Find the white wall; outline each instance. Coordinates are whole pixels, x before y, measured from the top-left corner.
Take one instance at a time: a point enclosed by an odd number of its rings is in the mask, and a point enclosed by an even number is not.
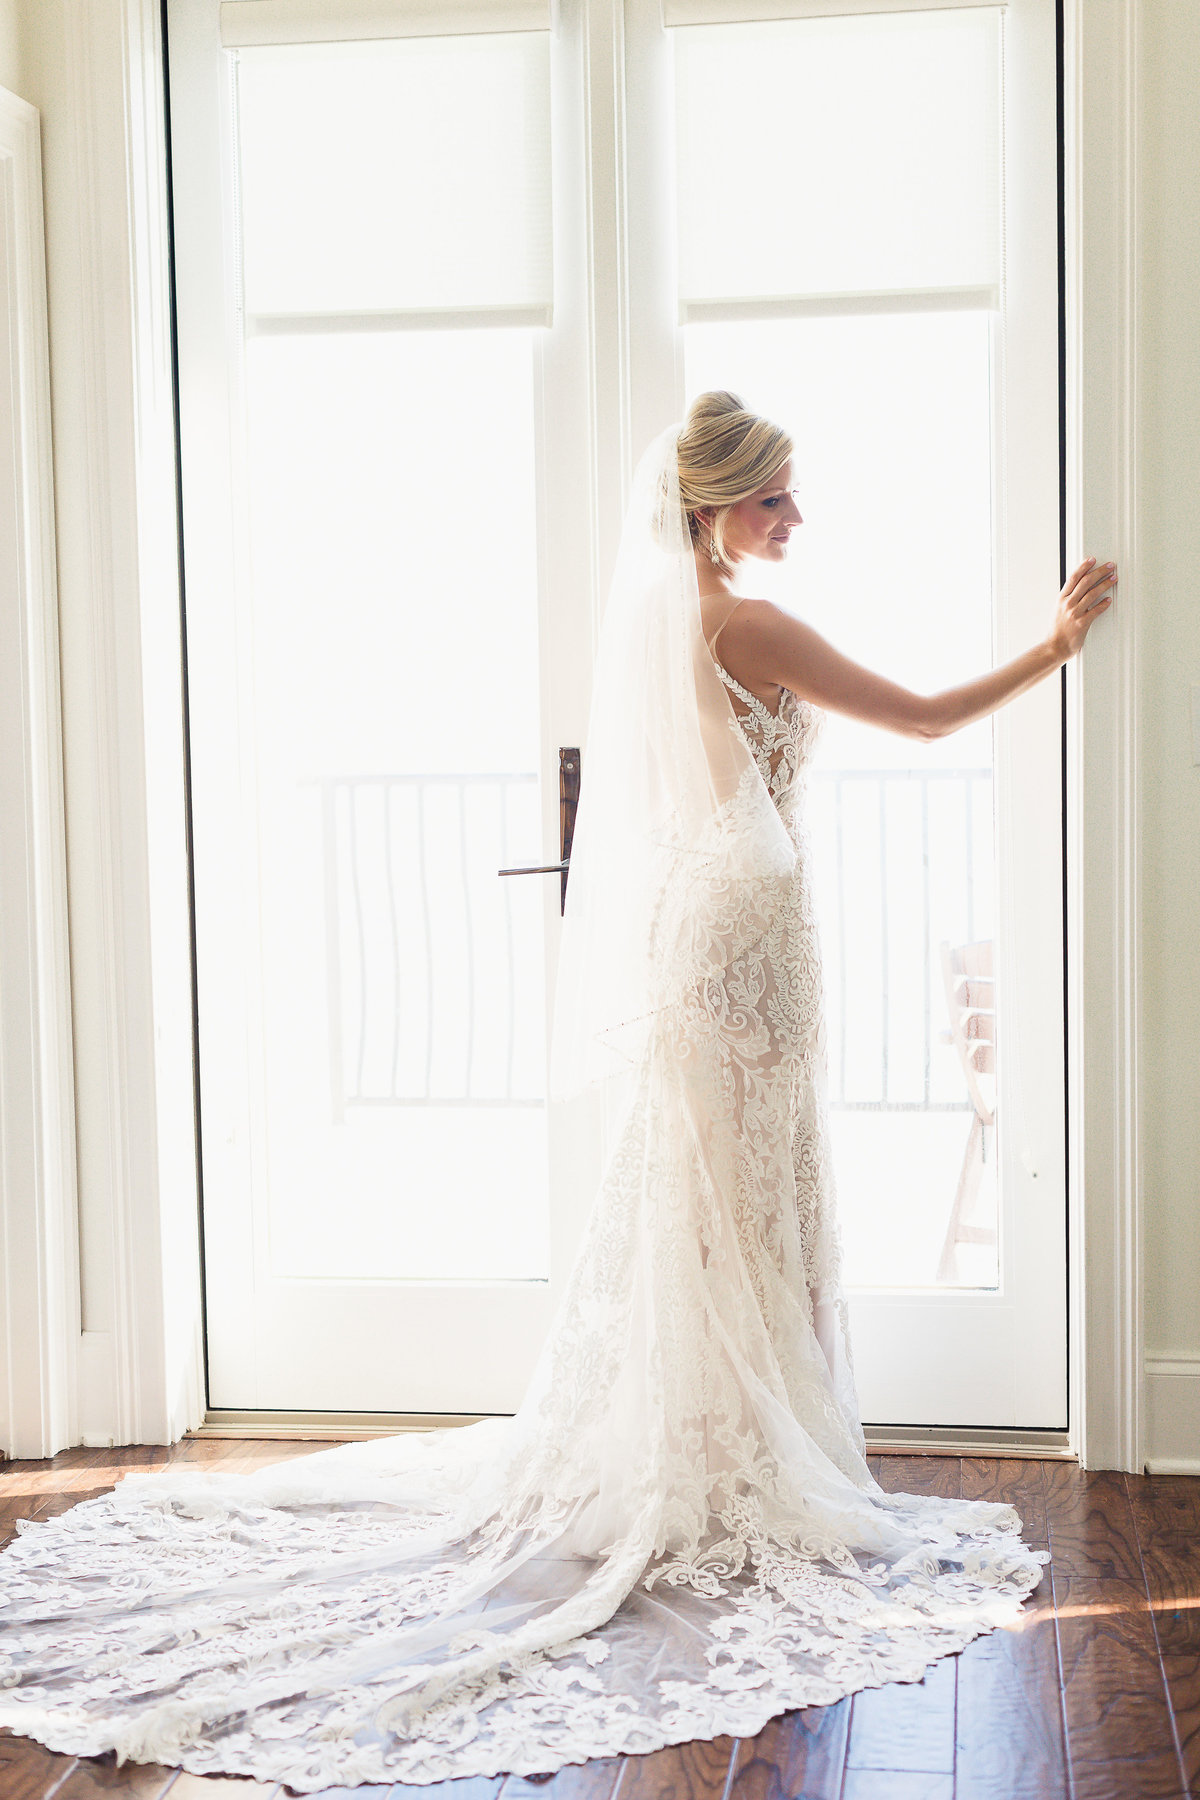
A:
[[[1200,7],[1195,0],[1149,0],[1144,9],[1140,91],[1139,491],[1142,765],[1141,805],[1144,823],[1143,1126],[1141,1149],[1145,1211],[1145,1312],[1148,1371],[1149,1453],[1154,1460],[1189,1461],[1200,1472],[1200,769],[1192,765],[1190,689],[1200,682],[1200,112],[1195,101],[1200,72]]]
[[[23,97],[20,43],[22,0],[0,0],[0,86]]]

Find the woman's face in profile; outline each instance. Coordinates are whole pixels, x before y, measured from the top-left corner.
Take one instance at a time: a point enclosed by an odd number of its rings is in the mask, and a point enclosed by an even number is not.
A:
[[[763,486],[734,506],[726,518],[722,537],[727,553],[735,561],[751,556],[771,563],[785,560],[791,532],[803,522],[795,497],[793,463],[790,458]]]

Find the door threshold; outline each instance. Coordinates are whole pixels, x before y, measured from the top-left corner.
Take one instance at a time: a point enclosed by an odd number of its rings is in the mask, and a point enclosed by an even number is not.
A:
[[[467,1425],[495,1415],[380,1412],[313,1412],[286,1410],[264,1410],[208,1409],[203,1424],[185,1435],[192,1437],[337,1440],[352,1440]]]
[[[188,1437],[330,1441],[345,1441],[468,1425],[487,1417],[506,1415],[340,1412],[310,1412],[283,1410],[210,1409],[199,1427]],[[868,1454],[917,1454],[1028,1458],[1077,1461],[1066,1431],[1050,1431],[903,1425],[899,1426],[868,1425],[864,1428]]]
[[[905,1425],[893,1426],[866,1424],[864,1430],[869,1454],[921,1454],[1021,1458],[1077,1462],[1077,1454],[1071,1445],[1069,1431],[1053,1430]]]

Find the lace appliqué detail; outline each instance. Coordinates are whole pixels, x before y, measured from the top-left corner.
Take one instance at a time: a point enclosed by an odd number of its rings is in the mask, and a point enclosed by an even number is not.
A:
[[[736,724],[749,745],[762,778],[779,810],[786,816],[798,806],[801,776],[817,740],[823,716],[819,709],[795,695],[791,690],[782,687],[777,712],[772,712],[762,701],[738,682],[719,662],[715,662],[716,671],[725,687],[742,704],[731,708]]]

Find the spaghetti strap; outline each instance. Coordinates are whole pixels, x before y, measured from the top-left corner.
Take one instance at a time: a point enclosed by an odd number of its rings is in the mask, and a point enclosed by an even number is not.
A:
[[[720,659],[716,646],[720,636],[746,597],[742,597],[733,606],[707,644],[719,677],[724,685],[735,694],[762,720],[773,721],[778,719],[785,703],[785,690],[781,687],[780,699],[776,711],[772,712],[763,700],[749,690],[733,676]]]
[[[746,595],[737,600],[707,644],[711,655],[717,660],[716,646],[719,638],[733,616],[744,602]]]

